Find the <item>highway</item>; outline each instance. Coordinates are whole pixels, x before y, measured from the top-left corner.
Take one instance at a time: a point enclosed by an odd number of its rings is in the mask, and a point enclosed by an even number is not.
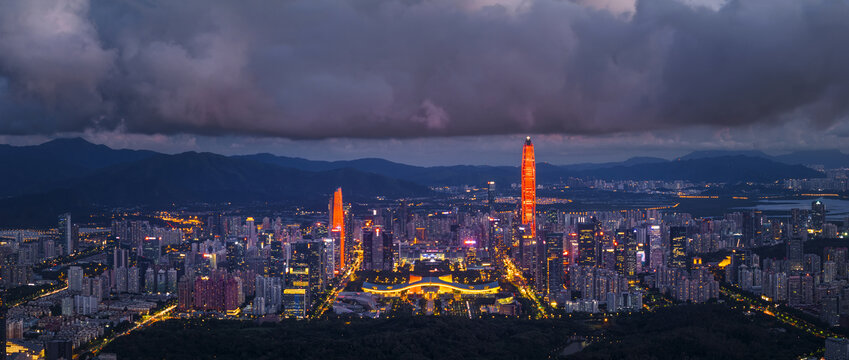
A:
[[[114,334],[107,338],[100,341],[101,342],[89,350],[92,354],[96,355],[107,345],[119,337],[124,336],[134,331],[151,325],[159,321],[169,319],[168,315],[178,306],[175,304],[167,307],[137,323],[132,327],[120,333]],[[77,358],[80,354],[75,354],[73,358]]]
[[[33,301],[49,296],[62,292],[68,289],[67,284],[62,287],[48,292],[43,294],[39,294],[32,298],[22,299],[14,303],[5,304],[10,308],[15,307],[24,304],[28,302]]]
[[[343,291],[351,277],[355,272],[359,270],[363,259],[362,251],[356,251],[357,256],[354,261],[346,270],[343,276],[337,278],[337,282],[333,287],[330,293],[310,318],[321,318],[326,311],[334,304],[339,293]]]
[[[530,300],[537,308],[539,312],[537,317],[545,318],[549,318],[548,308],[540,302],[534,291],[527,286],[527,283],[522,274],[516,267],[509,256],[497,250],[497,257],[501,262],[505,272],[506,279],[518,289],[522,296]]]
[[[779,306],[775,304],[763,305],[761,301],[753,300],[748,296],[732,288],[724,286],[720,286],[720,293],[724,296],[748,306],[752,311],[756,311],[772,317],[784,323],[813,335],[821,338],[832,337],[840,337],[840,336],[828,330],[820,327],[796,316],[788,313],[781,310]]]

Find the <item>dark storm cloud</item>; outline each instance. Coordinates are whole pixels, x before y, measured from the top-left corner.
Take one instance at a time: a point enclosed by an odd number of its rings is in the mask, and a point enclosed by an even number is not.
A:
[[[131,133],[239,134],[299,138],[348,137],[407,137],[528,133],[599,134],[706,125],[733,126],[808,118],[825,127],[846,115],[849,98],[849,2],[828,0],[764,0],[730,1],[718,9],[689,5],[676,0],[640,1],[630,13],[612,12],[593,5],[596,1],[443,0],[283,1],[35,1],[13,0],[0,2],[0,134],[30,134],[117,129]]]

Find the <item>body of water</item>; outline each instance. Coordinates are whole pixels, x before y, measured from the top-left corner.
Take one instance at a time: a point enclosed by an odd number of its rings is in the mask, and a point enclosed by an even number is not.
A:
[[[797,208],[807,210],[811,210],[811,204],[815,199],[809,200],[765,200],[761,201],[756,205],[752,207],[742,207],[736,209],[755,209],[767,212],[783,212],[787,214],[776,214],[780,216],[789,216],[790,209]],[[820,200],[826,205],[827,216],[827,220],[844,221],[849,214],[849,200],[821,198]]]

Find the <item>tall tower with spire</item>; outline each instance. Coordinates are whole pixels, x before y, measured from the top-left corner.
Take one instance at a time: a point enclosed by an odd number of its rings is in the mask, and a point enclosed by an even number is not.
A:
[[[330,232],[333,237],[338,239],[339,262],[337,266],[340,270],[345,267],[345,241],[346,239],[344,219],[344,213],[341,187],[336,189],[329,205],[329,212]]]
[[[523,147],[521,170],[521,222],[530,227],[531,236],[535,236],[536,230],[535,212],[536,204],[536,184],[534,148],[529,135]]]

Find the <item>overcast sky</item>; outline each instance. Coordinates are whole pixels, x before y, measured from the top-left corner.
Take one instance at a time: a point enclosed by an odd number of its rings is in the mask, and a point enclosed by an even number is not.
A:
[[[558,164],[619,160],[638,155],[672,158],[699,149],[761,149],[774,154],[799,149],[837,148],[849,152],[849,1],[825,0],[361,0],[243,1],[189,0],[40,1],[8,0],[0,2],[0,143],[35,144],[55,137],[80,135],[93,142],[121,148],[146,148],[165,152],[210,151],[227,154],[266,152],[317,159],[379,157],[415,164],[517,164],[524,135],[534,135],[539,160]]]

